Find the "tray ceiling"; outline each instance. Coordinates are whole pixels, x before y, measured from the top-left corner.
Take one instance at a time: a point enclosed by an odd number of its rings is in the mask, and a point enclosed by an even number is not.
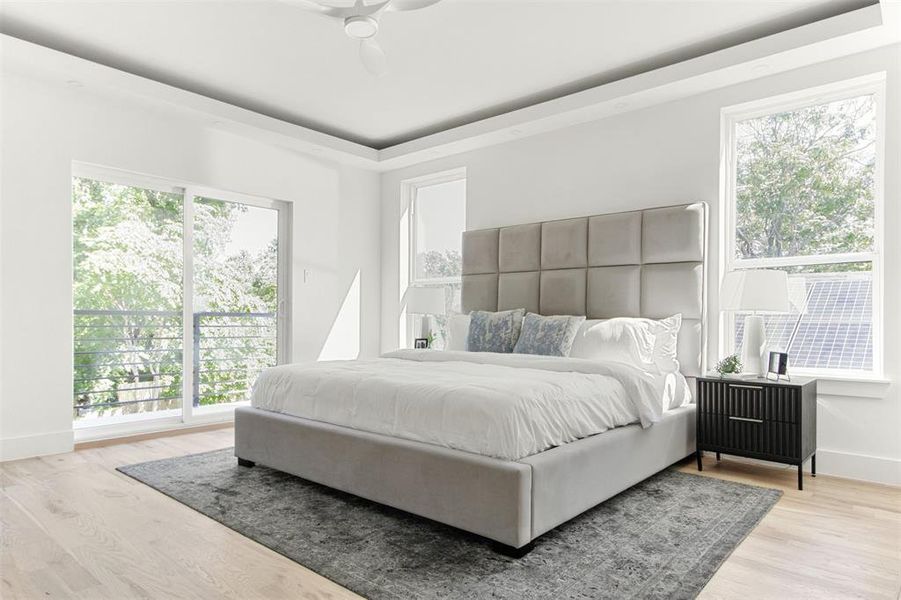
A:
[[[76,1],[58,2],[5,0],[0,7],[0,32],[374,148],[384,148],[439,131],[564,95],[873,4],[872,0],[720,0],[586,1],[446,0],[422,11],[384,13],[378,38],[388,57],[391,72],[379,79],[367,73],[359,62],[356,43],[344,34],[341,23],[275,0],[173,2],[169,1]]]

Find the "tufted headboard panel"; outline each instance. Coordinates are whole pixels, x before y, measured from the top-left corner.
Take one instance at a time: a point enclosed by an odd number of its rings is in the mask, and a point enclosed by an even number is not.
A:
[[[700,375],[705,368],[707,203],[689,204],[463,232],[462,302],[464,313],[473,310],[503,310],[517,308],[544,315],[584,315],[591,320],[625,316],[663,318],[681,312],[683,320],[678,352],[683,374],[690,376]]]

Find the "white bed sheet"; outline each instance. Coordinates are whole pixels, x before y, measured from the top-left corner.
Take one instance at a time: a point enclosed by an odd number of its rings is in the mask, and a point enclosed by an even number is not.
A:
[[[566,358],[508,354],[402,350],[374,359],[302,363],[279,366],[264,370],[253,387],[252,406],[262,409],[509,460],[517,460],[549,448],[639,421],[646,427],[659,420],[673,387],[671,381],[628,365]]]

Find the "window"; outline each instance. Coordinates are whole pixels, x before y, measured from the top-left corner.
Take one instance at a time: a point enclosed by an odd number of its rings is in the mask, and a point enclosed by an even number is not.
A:
[[[725,270],[764,268],[788,271],[793,308],[791,314],[766,316],[767,339],[771,348],[787,351],[794,371],[828,374],[880,373],[881,201],[883,79],[866,79],[770,101],[761,105],[724,110],[724,124],[726,165],[724,227]],[[743,315],[736,315],[725,326],[724,347],[739,350],[743,334]]]
[[[445,291],[446,314],[461,311],[462,234],[465,229],[466,189],[465,173],[459,170],[404,182],[410,212],[410,286],[442,287]],[[433,348],[443,348],[446,341],[447,315],[432,316]],[[410,321],[410,331],[418,332],[422,316],[414,315]]]
[[[74,257],[74,343],[73,406],[75,425],[82,427],[164,417],[182,420],[228,408],[248,400],[250,387],[261,369],[284,359],[284,279],[283,258],[285,249],[281,203],[169,183],[116,171],[78,166],[72,185]]]

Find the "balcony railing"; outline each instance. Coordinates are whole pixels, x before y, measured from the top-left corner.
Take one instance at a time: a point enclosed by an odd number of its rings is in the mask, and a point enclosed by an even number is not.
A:
[[[117,415],[178,409],[182,406],[183,360],[182,313],[175,311],[75,310],[74,315],[75,339],[73,388],[75,417]],[[277,321],[275,313],[221,312],[210,311],[193,314],[193,376],[192,405],[199,407],[247,400],[256,377],[263,368],[277,364]]]

